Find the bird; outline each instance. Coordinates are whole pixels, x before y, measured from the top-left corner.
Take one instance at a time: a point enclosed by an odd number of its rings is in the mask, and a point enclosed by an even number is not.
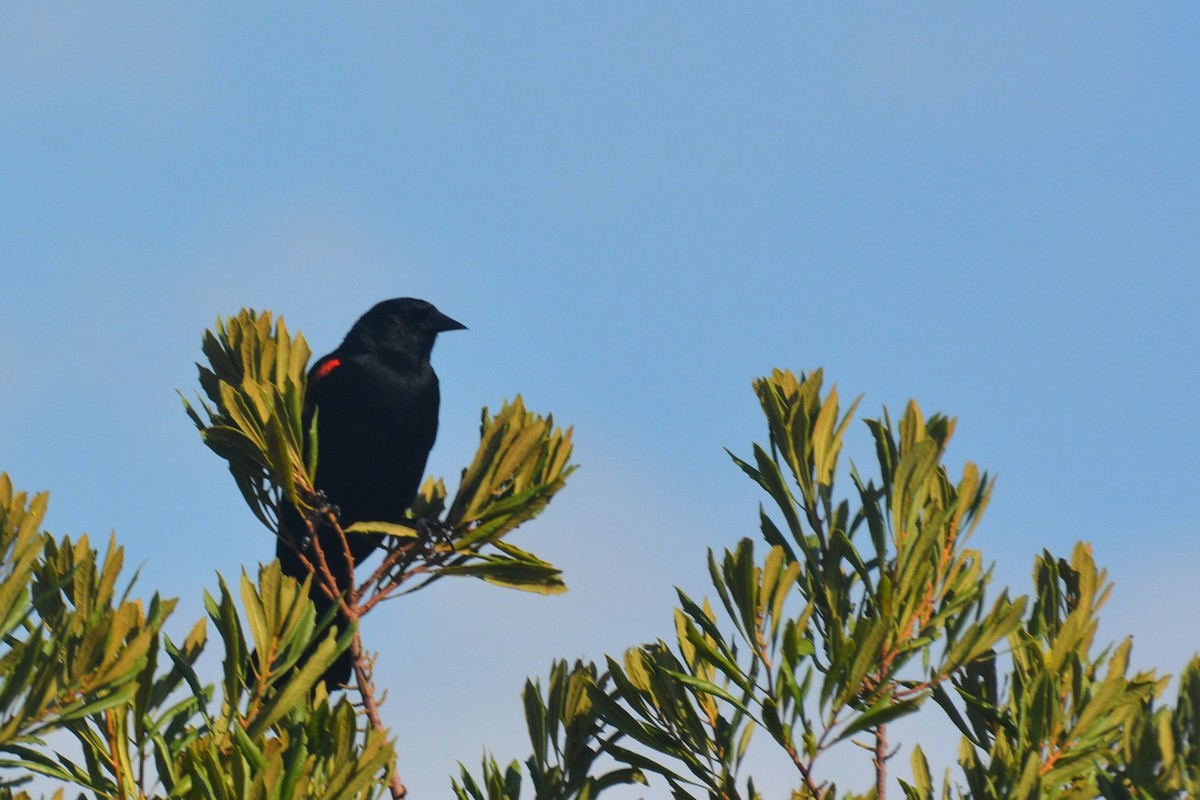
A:
[[[308,434],[315,414],[317,423],[317,463],[313,486],[336,512],[342,529],[356,522],[405,523],[405,513],[416,497],[437,432],[440,400],[439,382],[430,360],[437,334],[467,328],[426,301],[413,298],[396,298],[379,302],[357,320],[337,348],[315,362],[308,374],[303,416],[306,458],[311,447]],[[302,581],[309,573],[295,547],[313,563],[314,549],[304,517],[286,500],[281,506],[281,531],[276,550],[283,573]],[[336,530],[318,523],[315,534],[340,592],[351,589],[352,570]],[[381,534],[348,534],[349,553],[356,567],[382,544]],[[320,678],[330,690],[349,683],[353,663],[346,650]],[[333,604],[315,578],[309,593],[320,616]],[[350,622],[340,611],[333,623],[340,633]]]

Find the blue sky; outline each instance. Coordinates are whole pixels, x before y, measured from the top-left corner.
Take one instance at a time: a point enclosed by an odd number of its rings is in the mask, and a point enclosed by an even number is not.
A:
[[[242,504],[221,462],[200,444],[174,392],[192,392],[202,330],[245,305],[278,311],[322,353],[378,298],[423,296],[471,328],[443,338],[434,355],[443,386],[442,430],[429,469],[451,477],[473,454],[479,407],[516,394],[576,428],[578,472],[561,498],[516,540],[564,567],[572,592],[546,600],[463,581],[382,608],[366,631],[379,648],[408,781],[418,797],[440,794],[457,758],[473,763],[484,745],[506,757],[525,753],[518,689],[557,656],[594,658],[669,632],[674,584],[704,593],[704,550],[754,533],[759,495],[723,454],[765,439],[749,381],[773,368],[824,368],[846,397],[865,392],[864,413],[909,399],[960,418],[951,463],[972,459],[1001,478],[977,541],[1003,581],[1025,591],[1034,553],[1088,540],[1116,583],[1101,636],[1135,635],[1135,663],[1175,672],[1200,643],[1200,609],[1191,590],[1200,556],[1195,506],[1200,278],[1200,9],[1106,3],[882,6],[567,3],[339,5],[6,7],[0,13],[0,464],[21,488],[52,491],[51,530],[104,536],[115,528],[143,582],[183,598],[177,625],[200,615],[200,591],[270,555],[274,546]],[[866,428],[855,427],[848,452],[868,464]]]

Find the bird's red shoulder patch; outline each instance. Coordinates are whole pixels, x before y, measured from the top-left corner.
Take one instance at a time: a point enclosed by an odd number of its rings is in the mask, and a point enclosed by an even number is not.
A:
[[[316,366],[310,380],[316,382],[328,377],[333,371],[340,367],[342,362],[339,358],[334,357],[328,359]]]

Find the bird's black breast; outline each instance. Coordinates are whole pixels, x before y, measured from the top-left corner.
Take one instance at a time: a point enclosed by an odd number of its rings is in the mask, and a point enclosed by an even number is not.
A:
[[[340,506],[343,524],[370,520],[400,521],[417,492],[437,432],[439,395],[438,381],[429,363],[401,369],[370,355],[342,358],[330,369],[328,357],[314,367],[306,404],[309,414],[316,412],[318,429],[318,464],[316,483],[334,505]]]

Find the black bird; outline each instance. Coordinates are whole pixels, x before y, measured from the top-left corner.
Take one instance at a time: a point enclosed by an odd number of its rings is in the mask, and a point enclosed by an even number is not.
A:
[[[338,348],[317,361],[308,374],[303,426],[307,432],[317,410],[318,458],[315,486],[337,510],[342,528],[357,522],[376,521],[400,523],[416,495],[438,430],[439,382],[429,360],[437,333],[466,328],[421,299],[399,298],[378,303],[356,322]],[[336,532],[328,526],[318,526],[316,536],[341,592],[350,589],[351,570]],[[282,525],[312,562],[314,553],[305,522],[291,504],[284,503]],[[281,538],[276,550],[284,573],[301,580],[309,573],[290,544]],[[351,534],[347,536],[354,566],[366,559],[381,543],[380,535]],[[353,661],[347,650],[321,678],[331,688],[349,682]],[[310,594],[320,615],[332,605],[315,581]],[[343,629],[348,620],[339,614],[334,624]]]

